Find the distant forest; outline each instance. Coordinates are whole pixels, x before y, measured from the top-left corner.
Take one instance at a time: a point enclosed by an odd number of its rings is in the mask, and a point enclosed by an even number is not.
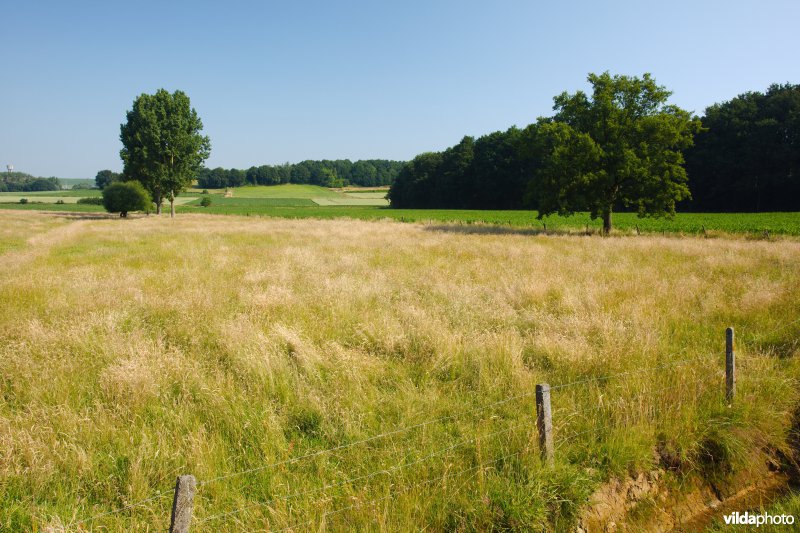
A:
[[[246,170],[217,168],[213,169],[203,168],[197,176],[198,186],[202,188],[213,188],[236,187],[246,185],[276,185],[285,183],[310,184],[326,187],[339,187],[351,185],[370,187],[391,185],[406,162],[383,160],[364,160],[353,162],[349,160],[323,160],[319,161],[307,160],[296,164],[271,165],[253,166]]]
[[[800,85],[771,85],[766,93],[749,92],[723,103],[709,106],[701,119],[704,130],[696,136],[694,146],[683,152],[692,198],[677,206],[682,211],[717,211],[740,212],[775,211],[800,211]],[[539,164],[535,155],[529,150],[537,125],[533,124],[522,130],[515,127],[476,138],[466,136],[456,145],[443,151],[420,154],[402,168],[389,193],[392,207],[400,208],[507,209],[536,209],[530,189],[531,179]]]
[[[61,185],[58,179],[54,177],[43,178],[33,176],[29,174],[21,172],[3,172],[0,176],[0,192],[25,192],[48,191],[55,191],[61,189]]]

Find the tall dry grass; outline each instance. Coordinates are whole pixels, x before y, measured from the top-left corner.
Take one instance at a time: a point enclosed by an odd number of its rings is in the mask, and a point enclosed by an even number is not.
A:
[[[163,529],[168,522],[174,476],[192,472],[201,483],[195,506],[195,530],[310,529],[518,529],[567,527],[595,485],[619,473],[668,466],[681,475],[726,476],[761,459],[753,450],[783,450],[797,393],[799,324],[769,333],[800,316],[800,242],[644,237],[614,238],[465,233],[454,227],[354,221],[276,220],[201,216],[75,221],[38,213],[0,213],[0,380],[0,526],[11,530],[50,527],[71,530]],[[536,382],[562,383],[589,381],[552,392],[558,464],[550,470],[538,462],[532,395]],[[722,402],[724,327],[737,327],[741,375],[737,402],[729,408]],[[272,468],[262,467],[441,417],[443,421]],[[163,496],[117,513],[84,520],[159,494]],[[219,475],[258,470],[214,481]]]

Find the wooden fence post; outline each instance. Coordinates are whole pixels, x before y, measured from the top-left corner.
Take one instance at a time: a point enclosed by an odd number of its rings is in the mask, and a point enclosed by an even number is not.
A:
[[[552,432],[552,417],[550,395],[550,388],[549,384],[544,383],[536,385],[536,398],[537,424],[539,440],[540,453],[548,465],[553,465],[554,461],[554,450]]]
[[[193,500],[196,488],[196,480],[194,476],[190,475],[182,475],[177,478],[175,489],[169,533],[188,533],[190,528],[193,508]]]
[[[732,403],[735,395],[735,364],[734,341],[734,330],[731,326],[726,329],[726,400],[729,404]]]

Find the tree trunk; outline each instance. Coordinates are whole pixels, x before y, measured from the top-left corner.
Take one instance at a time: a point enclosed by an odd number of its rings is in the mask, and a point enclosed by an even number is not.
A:
[[[174,201],[175,197],[174,195],[174,191],[170,191],[170,214],[171,218],[175,218],[175,208]]]
[[[161,207],[162,200],[161,196],[160,191],[156,192],[154,200],[156,205],[156,214],[159,215],[161,214]]]
[[[603,217],[603,231],[605,235],[609,235],[612,228],[612,208],[609,206],[605,212],[604,210]]]

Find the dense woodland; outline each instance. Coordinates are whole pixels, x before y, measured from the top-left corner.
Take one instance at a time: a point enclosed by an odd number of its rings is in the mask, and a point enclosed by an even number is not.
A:
[[[701,120],[703,129],[695,138],[695,145],[683,151],[692,199],[678,205],[682,211],[800,211],[800,85],[772,85],[765,93],[751,92],[708,108]],[[516,209],[536,208],[535,175],[541,161],[535,149],[540,122],[522,130],[515,128],[475,138],[466,136],[456,145],[443,151],[420,154],[402,168],[389,193],[392,206],[402,208]]]
[[[60,190],[61,186],[59,180],[54,177],[45,178],[37,177],[21,172],[4,172],[0,177],[0,192],[22,192],[53,191]]]
[[[323,160],[319,161],[308,160],[295,164],[253,166],[246,170],[217,168],[213,169],[203,168],[197,176],[198,187],[213,188],[236,187],[246,185],[274,185],[286,183],[311,184],[326,187],[338,187],[350,185],[369,187],[390,185],[396,178],[404,162],[384,160],[364,160],[353,162],[349,160]]]
[[[771,85],[766,93],[749,92],[723,103],[710,106],[702,118],[704,129],[695,137],[695,146],[685,152],[686,165],[693,200],[687,203],[684,210],[702,211],[737,212],[800,211],[800,85]]]

